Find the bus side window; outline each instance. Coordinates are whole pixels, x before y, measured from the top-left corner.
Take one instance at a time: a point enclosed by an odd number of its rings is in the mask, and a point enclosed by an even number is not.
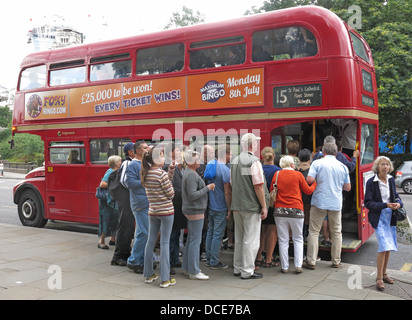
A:
[[[114,155],[118,155],[122,157],[124,156],[123,148],[126,143],[130,142],[130,139],[125,138],[121,139],[96,139],[90,140],[90,162],[93,164],[107,165],[107,161],[110,156]]]
[[[131,60],[126,60],[122,61],[118,61],[106,63],[96,64],[91,66],[90,73],[90,80],[93,81],[116,79],[129,77],[131,74]]]
[[[137,50],[137,59],[136,72],[138,76],[142,76],[147,75],[181,71],[184,67],[184,57],[185,49],[184,44],[180,43],[177,44],[169,45],[145,49]]]
[[[57,142],[50,142],[49,147],[49,160],[51,164],[84,164],[86,160],[86,154],[83,141],[59,141]]]
[[[21,74],[20,80],[20,84],[19,89],[22,90],[27,90],[31,89],[42,88],[45,86],[46,82],[46,68],[45,64],[40,66],[25,69]]]
[[[242,64],[245,62],[245,52],[246,44],[239,44],[235,45],[216,47],[193,51],[191,51],[190,56],[190,65],[191,69],[200,69]]]
[[[82,67],[77,67],[58,70],[54,70],[50,71],[50,86],[56,86],[60,85],[80,83],[85,82],[86,72],[86,67],[84,66],[80,66]]]
[[[360,147],[360,163],[361,165],[371,163],[374,161],[375,157],[375,130],[376,126],[371,124],[362,124],[361,128]]]
[[[317,43],[315,37],[310,31],[303,27],[293,26],[293,27],[273,29],[255,32],[252,37],[253,41],[253,47],[252,60],[255,62],[281,60],[313,56],[317,54]]]

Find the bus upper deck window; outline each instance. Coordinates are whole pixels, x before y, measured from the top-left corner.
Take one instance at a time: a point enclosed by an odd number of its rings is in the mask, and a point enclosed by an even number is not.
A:
[[[366,48],[365,47],[361,40],[356,35],[351,32],[350,33],[353,45],[354,50],[356,54],[357,55],[367,62],[369,62],[369,59]]]
[[[42,66],[38,66],[30,68],[25,69],[21,74],[20,81],[20,87],[19,85],[20,90],[26,90],[40,88],[44,87],[46,83],[46,66],[44,65],[40,65]]]
[[[79,83],[85,82],[86,73],[86,69],[85,65],[80,67],[68,68],[69,69],[54,70],[50,72],[50,86],[54,86]]]
[[[184,44],[180,43],[175,44],[157,47],[138,50],[137,53],[137,58],[136,71],[137,75],[141,76],[155,74],[160,74],[164,73],[181,71],[184,67],[184,61],[185,49]]]
[[[115,79],[126,78],[131,75],[131,61],[130,59],[118,61],[107,62],[103,63],[104,61],[111,60],[130,58],[129,52],[124,54],[115,55],[109,56],[92,58],[91,61],[92,65],[90,71],[90,80],[95,81]]]
[[[253,33],[253,47],[252,60],[255,62],[281,60],[315,56],[318,52],[316,39],[312,33],[306,28],[297,26],[282,28],[261,31]]]
[[[233,65],[243,64],[245,61],[246,44],[244,42],[244,36],[233,36],[233,37],[213,39],[202,41],[193,42],[190,46],[191,50],[190,55],[190,69],[199,69],[210,68]]]
[[[191,69],[196,69],[211,68],[225,66],[244,64],[245,60],[245,43],[236,45],[216,47],[205,49],[193,51],[190,54],[190,65]]]

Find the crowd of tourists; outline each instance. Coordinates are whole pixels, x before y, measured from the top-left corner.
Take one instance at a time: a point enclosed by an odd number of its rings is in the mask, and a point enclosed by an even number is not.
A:
[[[216,150],[211,145],[205,145],[200,152],[172,143],[164,147],[150,146],[143,140],[125,144],[124,149],[125,159],[122,163],[120,156],[111,156],[108,160],[109,167],[100,184],[101,188],[108,190],[106,199],[99,200],[99,248],[106,249],[105,238],[110,237],[109,245],[115,245],[111,265],[126,266],[135,272],[142,274],[146,283],[152,283],[160,277],[160,287],[176,285],[175,273],[177,268],[181,268],[184,275],[193,280],[206,280],[210,278],[200,268],[199,260],[204,259],[208,268],[218,270],[230,267],[220,259],[223,238],[227,240],[226,246],[233,249],[233,275],[245,279],[259,279],[263,277],[259,269],[280,266],[281,273],[289,273],[289,242],[293,241],[294,263],[294,273],[303,273],[303,268],[315,271],[319,247],[319,236],[321,232],[331,248],[331,266],[339,269],[341,262],[342,236],[342,207],[345,201],[345,194],[351,191],[350,171],[354,170],[359,151],[354,151],[351,158],[339,152],[335,139],[330,135],[325,138],[321,152],[314,155],[307,149],[299,149],[299,141],[288,141],[288,154],[278,159],[279,166],[275,165],[275,153],[272,147],[263,147],[260,160],[255,154],[261,139],[250,132],[241,137],[240,145],[241,151],[233,160],[231,146],[226,144],[219,145]],[[376,175],[366,183],[365,205],[369,210],[369,220],[377,232],[379,245],[377,288],[382,290],[384,283],[394,283],[385,272],[390,251],[397,250],[393,227],[397,224],[391,213],[403,205],[389,174],[393,168],[389,158],[380,157],[375,160],[373,169]],[[274,254],[278,244],[279,260]],[[160,255],[156,255],[156,247],[160,247]],[[155,269],[158,265],[160,269],[159,275]],[[307,243],[306,252],[304,246],[305,239]]]

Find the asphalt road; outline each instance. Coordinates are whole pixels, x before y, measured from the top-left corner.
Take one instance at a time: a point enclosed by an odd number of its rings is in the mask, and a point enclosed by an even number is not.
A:
[[[13,204],[12,193],[13,186],[20,180],[12,179],[6,179],[0,178],[0,223],[15,225],[21,225],[17,212],[17,205]],[[374,235],[354,253],[346,252],[342,252],[342,261],[348,263],[361,265],[376,266],[376,256],[378,245]],[[412,245],[398,243],[398,252],[393,252],[391,255],[388,268],[391,269],[408,271],[412,272]],[[71,223],[56,221],[49,221],[45,227],[47,228],[84,233],[97,234],[97,227],[75,223]],[[399,189],[398,191],[404,203],[408,213],[409,218],[412,222],[412,195],[405,194]],[[320,251],[319,255],[324,260],[330,260],[330,255],[328,251]]]

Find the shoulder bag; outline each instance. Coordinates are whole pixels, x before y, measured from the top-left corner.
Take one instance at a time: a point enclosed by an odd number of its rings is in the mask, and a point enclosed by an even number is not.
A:
[[[278,175],[279,171],[278,170],[275,174],[276,176],[275,183],[273,185],[272,191],[271,191],[269,196],[270,200],[269,205],[270,207],[274,207],[274,204],[276,200],[278,188],[277,183],[278,179]]]
[[[405,207],[401,207],[399,209],[393,210],[393,214],[395,217],[397,221],[402,221],[406,219],[407,217],[407,215]]]
[[[108,188],[104,189],[99,186],[100,187],[96,188],[96,195],[95,193],[96,198],[100,199],[101,200],[106,200],[107,202],[108,192]]]

